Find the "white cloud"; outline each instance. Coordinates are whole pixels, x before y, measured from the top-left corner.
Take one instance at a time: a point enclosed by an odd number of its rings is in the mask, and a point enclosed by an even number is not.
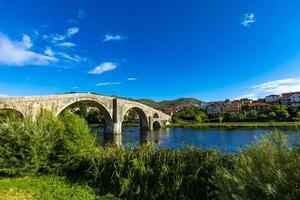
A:
[[[88,72],[88,73],[93,74],[101,74],[105,72],[114,70],[118,67],[117,66],[115,63],[109,62],[105,62],[101,64]]]
[[[44,39],[48,39],[52,40],[52,42],[62,41],[66,39],[66,36],[58,34],[52,34],[48,35],[44,34],[43,37]]]
[[[44,51],[44,54],[51,57],[54,57],[55,54],[50,47],[46,47]]]
[[[116,34],[117,35],[107,34],[106,33],[104,40],[103,38],[103,42],[113,41],[117,41],[126,39],[126,37]]]
[[[61,42],[72,37],[74,35],[79,32],[79,28],[77,27],[74,27],[67,29],[66,34],[62,35],[63,34],[57,34],[57,33],[46,35],[48,34],[44,34],[43,37],[45,40],[49,40],[53,43]]]
[[[30,49],[33,45],[31,39],[28,35],[24,34],[23,35],[22,42],[24,46],[26,49]]]
[[[13,65],[17,66],[30,65],[48,65],[49,63],[56,62],[57,58],[52,57],[28,50],[28,48],[31,44],[32,47],[31,39],[30,42],[26,36],[25,35],[25,40],[23,35],[23,41],[13,41],[6,36],[2,34],[0,34],[0,64],[5,65]]]
[[[67,31],[67,36],[69,36],[69,37],[74,35],[75,34],[79,32],[79,28],[77,27],[71,27],[73,28],[69,28]]]
[[[291,92],[300,91],[300,78],[285,78],[287,79],[282,79],[266,82],[261,84],[255,85],[251,87],[252,91],[248,94],[244,95],[241,96],[243,97],[254,98],[254,99],[267,96],[267,95],[274,94],[279,94],[287,92]]]
[[[245,16],[244,17],[241,23],[241,25],[245,26],[246,27],[250,27],[251,25],[252,24],[256,22],[256,19],[254,13],[247,13],[243,15]]]
[[[126,79],[129,81],[133,81],[137,80],[137,78],[131,77]]]
[[[73,47],[77,45],[71,42],[61,42],[63,43],[59,43],[55,44],[57,46],[70,48],[71,47]]]
[[[115,85],[119,85],[123,83],[121,82],[103,82],[101,83],[97,83],[96,86],[104,86]]]
[[[58,56],[63,58],[67,60],[78,62],[80,62],[82,60],[81,57],[77,56],[78,55],[72,56],[69,55],[69,54],[61,52],[58,52],[57,54]]]

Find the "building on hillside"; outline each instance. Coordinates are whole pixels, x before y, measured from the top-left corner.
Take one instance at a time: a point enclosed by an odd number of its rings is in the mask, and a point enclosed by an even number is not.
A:
[[[253,100],[252,99],[244,98],[242,99],[240,99],[241,104],[251,104]]]
[[[206,108],[206,112],[209,114],[219,114],[224,113],[224,107],[225,109],[224,102],[222,101],[218,102],[210,102]]]
[[[270,104],[275,103],[279,102],[279,101],[281,97],[280,95],[272,94],[273,95],[269,95],[265,97],[265,102],[268,103],[272,103]]]
[[[241,112],[241,107],[242,103],[241,105],[241,100],[232,100],[234,101],[230,101],[225,104],[224,112]]]
[[[283,104],[290,105],[300,105],[300,92],[291,92],[287,93],[282,93],[282,96],[281,101]]]
[[[250,110],[253,111],[260,111],[265,109],[270,105],[266,103],[262,103],[256,102],[258,103],[253,103],[248,106],[250,106]]]

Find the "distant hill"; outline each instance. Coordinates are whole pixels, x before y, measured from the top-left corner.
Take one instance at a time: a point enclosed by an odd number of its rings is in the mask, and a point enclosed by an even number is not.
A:
[[[178,98],[180,99],[170,100],[166,100],[159,102],[160,105],[165,106],[182,105],[199,105],[203,102],[199,100],[194,98]]]
[[[204,102],[195,98],[180,98],[173,100],[153,101],[155,100],[149,99],[137,99],[122,97],[115,95],[110,95],[113,97],[125,99],[139,102],[149,106],[153,108],[160,109],[164,108],[165,107],[172,107],[176,108],[178,106],[199,106]],[[67,92],[70,93],[77,93],[75,92]],[[91,93],[94,94],[100,94],[98,93]]]
[[[153,100],[149,99],[140,99],[134,100],[139,102],[154,108],[158,108],[169,107],[186,106],[200,106],[202,102],[203,101],[193,98],[178,98],[180,99],[170,100],[166,100],[157,102]]]

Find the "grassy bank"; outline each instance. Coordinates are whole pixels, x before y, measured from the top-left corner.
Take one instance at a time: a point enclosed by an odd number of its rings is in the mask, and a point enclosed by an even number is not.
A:
[[[63,200],[70,200],[68,199],[77,200],[96,200],[94,199],[103,200],[112,200],[116,199],[111,195],[101,196],[97,196],[93,189],[90,187],[68,182],[65,177],[53,176],[42,176],[38,177],[36,176],[32,177],[26,176],[28,177],[10,178],[4,178],[0,179],[0,200],[6,200],[10,199],[19,200],[34,200],[38,199],[45,200],[54,200],[58,199]]]
[[[170,128],[177,128],[175,127],[182,128],[291,128],[295,129],[300,128],[300,122],[234,122],[214,123],[196,123],[181,122],[177,123],[172,123],[167,126]]]

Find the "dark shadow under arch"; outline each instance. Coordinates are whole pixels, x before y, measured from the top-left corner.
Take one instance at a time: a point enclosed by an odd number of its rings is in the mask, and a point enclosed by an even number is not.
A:
[[[153,116],[153,118],[159,118],[159,116],[156,112]]]
[[[153,129],[157,129],[161,128],[161,124],[157,121],[154,121],[153,124]]]

